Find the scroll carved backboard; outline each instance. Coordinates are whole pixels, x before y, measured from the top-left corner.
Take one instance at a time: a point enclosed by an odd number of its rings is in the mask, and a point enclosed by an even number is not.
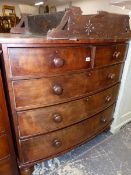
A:
[[[106,39],[115,39],[113,38],[120,39],[125,39],[130,37],[131,33],[129,23],[129,15],[114,14],[102,11],[97,14],[93,15],[82,15],[82,10],[78,7],[73,7],[68,9],[64,12],[60,12],[49,14],[40,15],[32,16],[27,16],[22,19],[19,25],[11,30],[12,33],[17,33],[34,34],[47,35],[48,40],[49,39],[68,39],[72,38],[79,39],[91,39],[95,38]]]

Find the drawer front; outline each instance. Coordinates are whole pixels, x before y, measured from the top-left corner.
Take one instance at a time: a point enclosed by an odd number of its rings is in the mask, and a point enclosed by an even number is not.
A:
[[[104,91],[88,97],[82,98],[83,99],[73,101],[66,103],[53,106],[34,110],[30,110],[17,113],[18,117],[19,129],[20,137],[22,138],[34,135],[48,133],[48,132],[57,130],[73,124],[90,117],[95,114],[103,110],[111,105],[115,102],[117,96],[119,85],[117,85]]]
[[[3,118],[2,109],[0,107],[0,133],[4,131],[5,131],[5,126],[4,125]]]
[[[66,47],[64,48],[9,48],[9,53],[11,68],[12,75],[13,77],[40,76],[45,75],[43,76],[48,76],[56,74],[61,74],[66,72],[75,70],[86,69],[91,67],[90,52],[90,48],[78,47]]]
[[[111,107],[106,110],[100,113],[95,116],[84,121],[80,123],[55,132],[53,132],[49,134],[43,135],[29,139],[28,139],[21,141],[21,146],[23,158],[23,161],[26,162],[35,161],[40,159],[47,158],[51,156],[53,156],[63,151],[65,151],[77,145],[94,136],[98,133],[111,122],[112,119],[113,107]]]
[[[76,74],[61,76],[49,78],[34,79],[30,80],[26,80],[14,81],[13,83],[15,99],[16,104],[16,108],[20,110],[23,109],[29,109],[37,107],[46,106],[59,103],[65,102],[69,100],[81,97],[90,93],[112,85],[120,80],[121,71],[123,66],[124,65],[118,64],[120,65],[110,66],[111,67],[95,70],[94,69],[91,73],[87,72]]]
[[[100,67],[105,66],[111,64],[117,63],[118,62],[122,62],[124,61],[126,57],[127,49],[128,45],[126,44],[117,44],[119,45],[103,46],[97,46],[96,49],[95,63],[94,66],[96,67]]]
[[[9,156],[9,148],[8,144],[7,137],[6,135],[2,135],[1,137],[0,135],[0,159],[1,159],[7,156],[8,154]]]

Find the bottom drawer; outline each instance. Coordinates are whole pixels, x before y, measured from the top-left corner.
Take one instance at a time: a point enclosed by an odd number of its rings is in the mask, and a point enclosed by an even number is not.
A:
[[[25,163],[40,160],[38,159],[43,159],[48,158],[55,155],[72,148],[73,147],[96,135],[105,127],[112,121],[112,117],[114,106],[110,107],[104,111],[90,118],[79,123],[63,129],[53,132],[49,134],[42,135],[28,139],[24,140],[21,140],[21,146],[23,158],[23,163]]]

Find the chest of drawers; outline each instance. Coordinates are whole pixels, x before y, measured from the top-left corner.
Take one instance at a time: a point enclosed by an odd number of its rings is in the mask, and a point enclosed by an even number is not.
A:
[[[34,38],[17,39],[8,40],[2,44],[3,52],[3,66],[5,70],[7,85],[7,94],[9,97],[12,114],[13,124],[15,131],[16,142],[18,151],[18,159],[20,170],[22,175],[27,175],[31,174],[31,167],[37,163],[63,153],[81,144],[94,137],[105,130],[109,129],[111,123],[120,83],[122,71],[126,55],[128,44],[124,41],[120,41],[105,40],[107,41],[97,40],[69,41],[63,40],[47,41],[46,39]]]
[[[0,174],[3,175],[18,175],[18,173],[16,159],[14,151],[14,147],[12,139],[11,129],[10,127],[8,114],[6,106],[5,96],[4,93],[2,80],[1,75],[1,69],[0,71]]]

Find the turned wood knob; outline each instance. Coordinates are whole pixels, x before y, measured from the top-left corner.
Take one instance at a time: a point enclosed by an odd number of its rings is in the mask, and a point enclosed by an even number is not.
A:
[[[54,66],[57,67],[62,67],[64,64],[64,60],[61,58],[54,58],[53,61]]]
[[[87,72],[87,76],[90,77],[92,76],[92,72]]]
[[[53,116],[53,120],[55,123],[59,123],[62,122],[63,119],[61,115],[57,114],[54,114]]]
[[[106,102],[110,102],[111,100],[111,96],[107,96],[106,98]]]
[[[108,120],[104,117],[102,117],[101,120],[102,123],[106,123],[107,121]]]
[[[112,73],[108,75],[108,79],[113,80],[114,79],[116,75],[113,73]]]
[[[62,143],[60,140],[56,139],[55,140],[54,139],[52,143],[55,148],[57,148],[61,147]]]
[[[53,86],[53,90],[54,94],[59,95],[61,95],[63,91],[63,88],[59,85],[57,84]]]
[[[120,52],[119,51],[115,51],[113,54],[113,58],[119,58],[120,54]]]

